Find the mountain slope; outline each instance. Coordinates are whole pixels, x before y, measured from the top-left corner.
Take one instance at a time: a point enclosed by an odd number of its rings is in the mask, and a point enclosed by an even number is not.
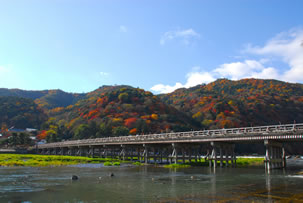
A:
[[[117,128],[127,130],[127,134],[158,133],[165,131],[172,131],[189,130],[197,126],[194,121],[183,113],[177,110],[173,107],[165,104],[150,92],[128,86],[106,86],[93,92],[87,94],[86,98],[78,101],[75,105],[64,108],[57,108],[50,111],[50,116],[55,118],[57,122],[65,123],[65,126],[71,129],[76,133],[77,129],[83,124],[96,123],[97,127],[101,125],[108,129],[107,132],[100,132],[98,136],[108,136],[116,134]]]
[[[41,109],[30,99],[14,97],[0,97],[0,120],[1,128],[4,130],[11,127],[20,128],[24,129],[27,128],[40,128],[41,124],[47,120],[47,116],[42,109]]]
[[[68,93],[61,90],[49,90],[35,91],[31,91],[16,89],[12,89],[0,88],[0,96],[12,96],[16,97],[33,99],[40,107],[44,108],[49,109],[57,107],[65,107],[72,104],[76,103],[79,99],[82,99],[85,95],[86,94],[82,94]]]
[[[303,122],[303,84],[295,84],[272,80],[245,79],[237,81],[233,81],[225,79],[221,79],[207,85],[200,85],[187,89],[179,89],[169,94],[159,95],[159,98],[167,104],[172,105],[181,111],[186,112],[190,116],[200,123],[202,128],[215,128],[264,125],[283,123]]]

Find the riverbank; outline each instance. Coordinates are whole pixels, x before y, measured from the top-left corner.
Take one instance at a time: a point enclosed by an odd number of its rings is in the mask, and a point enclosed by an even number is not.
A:
[[[71,156],[49,155],[42,155],[22,154],[0,154],[0,166],[29,166],[33,167],[46,166],[52,166],[71,165],[76,164],[95,163],[99,163],[109,161],[117,161],[107,158],[91,158],[85,157]]]
[[[93,158],[74,156],[47,155],[20,154],[0,154],[0,166],[29,166],[33,167],[38,166],[51,166],[72,165],[76,164],[97,163],[107,163],[104,165],[114,165],[118,166],[120,164],[116,164],[120,161],[118,159],[106,158]],[[239,167],[258,166],[262,166],[264,163],[264,158],[259,158],[261,157],[256,158],[250,157],[248,158],[242,157],[237,159],[237,166]],[[192,163],[187,162],[184,164],[180,163],[176,164],[170,164],[162,165],[166,168],[184,168],[198,166],[208,166],[208,161],[202,159],[197,162],[190,162]],[[143,165],[139,162],[135,162],[134,166],[135,165]],[[129,161],[124,161],[127,162]]]

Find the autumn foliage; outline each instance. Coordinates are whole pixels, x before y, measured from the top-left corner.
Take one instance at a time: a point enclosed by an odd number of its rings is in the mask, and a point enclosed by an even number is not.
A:
[[[66,93],[60,90],[35,91],[7,90],[0,91],[0,124],[7,129],[12,126],[23,127],[35,127],[42,131],[36,136],[40,139],[46,139],[50,141],[57,141],[69,139],[79,139],[125,135],[138,135],[152,133],[209,129],[264,125],[283,123],[303,122],[303,85],[283,82],[275,80],[268,80],[246,79],[235,81],[221,79],[211,83],[198,85],[188,89],[182,88],[168,94],[156,95],[142,89],[124,85],[120,86],[103,86],[94,91],[84,94]],[[22,97],[30,97],[33,99],[27,99],[16,97],[1,97],[1,94],[16,95]]]

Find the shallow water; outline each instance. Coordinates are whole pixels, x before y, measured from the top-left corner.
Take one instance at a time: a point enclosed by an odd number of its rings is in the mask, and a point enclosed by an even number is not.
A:
[[[258,201],[265,202],[286,201],[293,200],[298,202],[303,201],[303,175],[295,175],[300,169],[300,167],[291,167],[286,170],[274,170],[268,175],[263,168],[217,168],[215,171],[207,167],[196,167],[174,170],[151,166],[141,166],[123,165],[119,167],[105,167],[101,164],[84,164],[75,166],[49,167],[34,168],[28,167],[0,168],[0,202],[211,202],[215,201],[228,202]],[[72,175],[79,175],[79,180],[75,181],[70,180]],[[109,177],[108,173],[114,173],[115,177]]]

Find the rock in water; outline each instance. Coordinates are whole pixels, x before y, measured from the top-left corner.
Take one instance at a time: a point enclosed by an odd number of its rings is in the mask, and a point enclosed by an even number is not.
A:
[[[109,176],[112,177],[115,175],[112,173],[110,173]]]
[[[73,174],[71,179],[74,180],[78,180],[78,176],[74,175]]]

